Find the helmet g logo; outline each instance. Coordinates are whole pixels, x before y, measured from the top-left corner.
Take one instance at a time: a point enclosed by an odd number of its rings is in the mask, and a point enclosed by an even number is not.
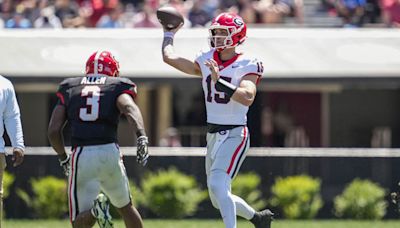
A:
[[[233,21],[236,25],[241,26],[245,23],[239,18],[235,18]]]

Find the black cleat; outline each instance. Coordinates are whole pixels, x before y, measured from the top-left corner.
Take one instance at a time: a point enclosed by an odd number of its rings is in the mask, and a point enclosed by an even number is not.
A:
[[[271,221],[272,223],[274,213],[272,213],[269,209],[265,209],[265,210],[258,212],[256,212],[254,216],[250,221],[254,224],[255,228],[270,228],[271,226]]]

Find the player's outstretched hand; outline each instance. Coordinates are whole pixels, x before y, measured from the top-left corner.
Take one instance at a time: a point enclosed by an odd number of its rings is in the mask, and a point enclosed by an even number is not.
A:
[[[203,63],[210,69],[211,73],[211,77],[214,82],[216,82],[218,80],[219,76],[219,67],[217,62],[213,59],[208,59],[210,60],[207,60]]]
[[[70,157],[67,153],[66,155],[66,158],[63,160],[59,159],[60,166],[62,167],[63,171],[63,173],[66,174],[64,175],[68,177],[70,174]]]
[[[146,136],[141,136],[137,138],[137,162],[143,166],[145,166],[149,157],[148,150],[148,137]]]

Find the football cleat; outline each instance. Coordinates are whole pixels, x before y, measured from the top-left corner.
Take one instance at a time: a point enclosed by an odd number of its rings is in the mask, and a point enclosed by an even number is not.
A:
[[[109,212],[109,207],[110,205],[107,196],[101,193],[100,193],[94,201],[94,205],[92,209],[91,210],[92,215],[95,217],[100,228],[113,228],[112,218]]]
[[[255,228],[270,228],[271,226],[271,221],[272,223],[274,213],[272,213],[269,209],[265,209],[265,210],[258,212],[255,213],[254,217],[250,220],[254,225]]]

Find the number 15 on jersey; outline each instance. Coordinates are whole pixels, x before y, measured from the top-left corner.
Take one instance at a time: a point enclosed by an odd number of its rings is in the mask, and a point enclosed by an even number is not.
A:
[[[214,83],[214,90],[216,91],[213,95],[212,92],[212,87],[213,83],[212,82],[211,75],[210,75],[206,78],[207,88],[207,99],[206,97],[207,102],[212,102],[213,98],[216,103],[222,104],[226,104],[230,101],[230,97],[227,96],[224,92],[217,89]],[[228,82],[231,82],[232,78],[228,77],[220,76],[220,78],[221,78]]]

